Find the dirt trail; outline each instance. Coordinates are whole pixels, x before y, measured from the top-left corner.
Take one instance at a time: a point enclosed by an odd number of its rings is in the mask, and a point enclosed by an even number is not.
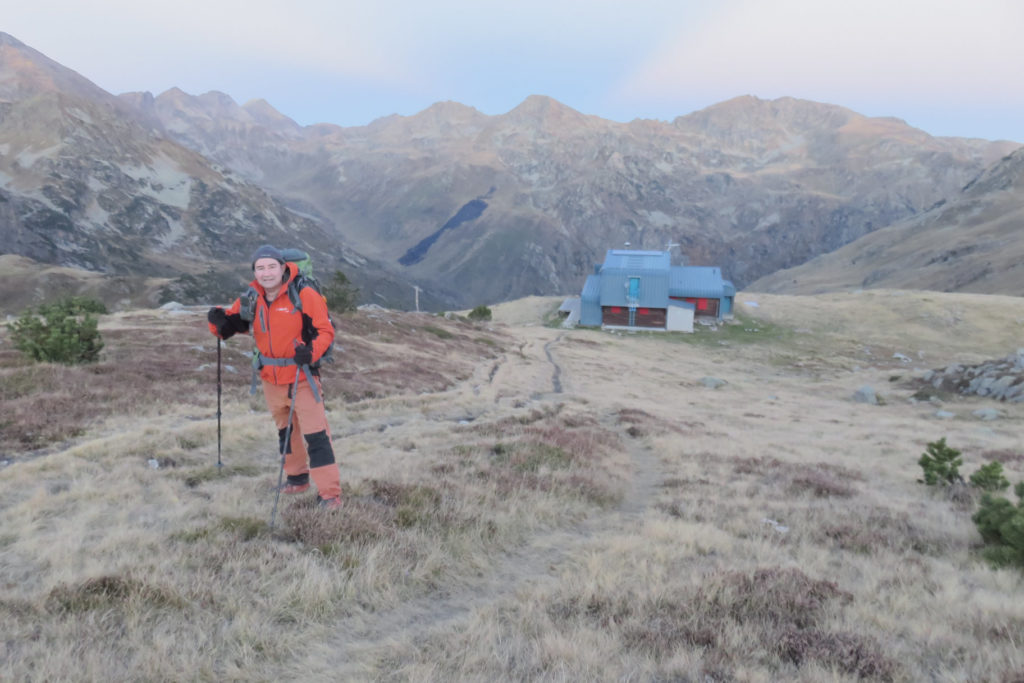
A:
[[[506,600],[527,588],[534,592],[542,584],[553,584],[575,554],[585,551],[593,539],[617,533],[632,533],[640,523],[662,477],[657,456],[640,440],[629,435],[606,408],[600,408],[604,425],[615,424],[631,462],[632,478],[620,503],[577,524],[542,531],[521,546],[495,556],[490,571],[407,602],[391,610],[347,618],[336,626],[337,639],[314,657],[319,661],[302,664],[334,673],[346,679],[370,676],[368,668],[397,643],[411,643],[432,633],[443,632],[468,622],[477,611]],[[531,401],[542,405],[567,399],[566,386],[572,387],[572,377],[558,361],[558,346],[563,338],[553,329],[525,330],[519,348],[492,365],[485,366],[471,378],[445,393],[453,399],[474,396],[479,416],[499,416],[507,410],[500,404],[502,398],[531,396]],[[375,429],[376,425],[353,425],[352,432]]]
[[[552,389],[554,393],[562,393],[563,389],[561,378],[561,367],[554,359],[551,352],[551,346],[561,341],[562,337],[561,334],[556,340],[546,343],[544,347],[544,350],[548,360],[554,368],[552,376]]]

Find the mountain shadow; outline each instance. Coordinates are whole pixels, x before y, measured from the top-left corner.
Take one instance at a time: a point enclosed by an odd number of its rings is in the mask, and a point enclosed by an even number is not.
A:
[[[422,240],[398,259],[399,264],[406,266],[413,265],[422,261],[430,248],[441,235],[447,230],[453,229],[464,223],[472,221],[480,217],[489,205],[480,197],[467,203],[437,231]]]

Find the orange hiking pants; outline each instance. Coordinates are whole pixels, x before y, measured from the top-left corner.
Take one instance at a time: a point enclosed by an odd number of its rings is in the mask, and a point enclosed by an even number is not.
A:
[[[322,499],[339,497],[341,493],[339,468],[336,462],[323,402],[317,402],[308,382],[303,376],[297,384],[292,428],[288,446],[284,444],[292,398],[292,384],[273,384],[263,379],[262,385],[267,405],[278,429],[279,437],[279,454],[285,448],[284,472],[291,477],[309,474]],[[320,390],[319,377],[314,378]]]

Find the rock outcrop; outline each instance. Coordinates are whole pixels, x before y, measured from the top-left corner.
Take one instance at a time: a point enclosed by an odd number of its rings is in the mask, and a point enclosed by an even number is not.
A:
[[[1024,402],[1024,347],[1000,360],[994,360],[972,365],[956,364],[927,372],[922,379],[936,389],[967,395],[975,395],[1013,403]]]

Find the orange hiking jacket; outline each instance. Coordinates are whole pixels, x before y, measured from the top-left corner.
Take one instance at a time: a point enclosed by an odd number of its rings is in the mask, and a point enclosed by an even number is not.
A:
[[[268,304],[264,288],[254,279],[250,284],[259,293],[253,320],[250,324],[250,330],[260,354],[269,358],[294,358],[294,348],[301,344],[309,344],[313,351],[313,362],[318,361],[333,344],[335,331],[329,317],[325,298],[311,287],[304,287],[300,292],[302,307],[301,313],[294,309],[288,295],[288,285],[296,277],[298,270],[294,264],[286,263],[290,275],[280,290],[276,299]],[[273,366],[265,365],[260,371],[261,379],[274,384],[289,384],[294,383],[297,365]],[[225,311],[227,315],[238,314],[241,309],[242,302],[240,297]],[[210,331],[216,335],[217,329],[209,323]],[[299,381],[306,381],[303,374]]]

